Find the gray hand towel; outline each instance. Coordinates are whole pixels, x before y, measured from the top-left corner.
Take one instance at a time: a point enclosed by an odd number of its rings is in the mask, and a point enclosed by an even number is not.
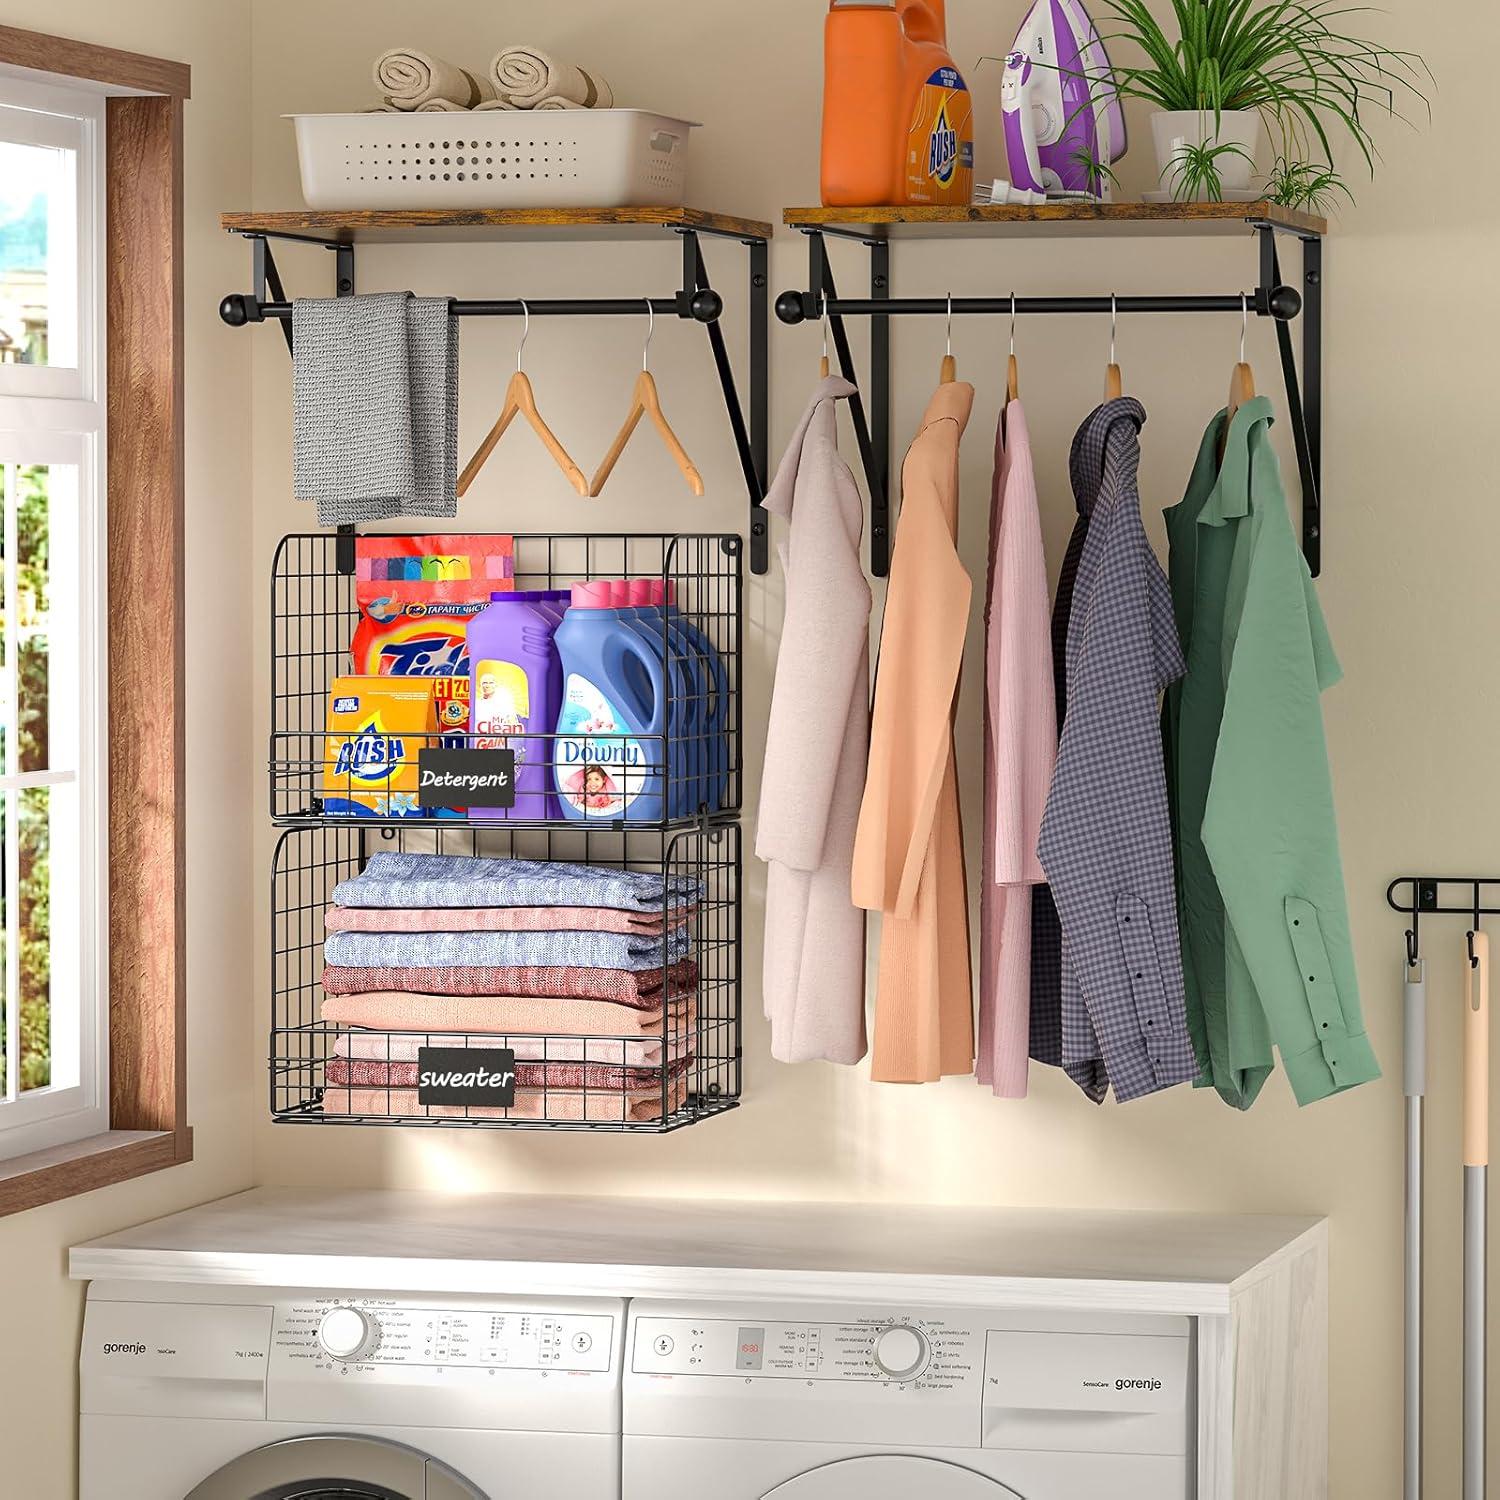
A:
[[[297,299],[293,304],[294,481],[296,497],[317,502],[319,523],[328,526],[409,516],[454,516],[457,511],[457,326],[446,299],[388,293],[329,299]]]

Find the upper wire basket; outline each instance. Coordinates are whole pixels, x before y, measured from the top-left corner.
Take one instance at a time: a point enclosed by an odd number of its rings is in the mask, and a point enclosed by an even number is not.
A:
[[[409,795],[375,787],[330,726],[331,691],[339,678],[354,674],[350,645],[361,616],[357,578],[337,567],[338,536],[325,532],[287,535],[277,549],[272,574],[271,724],[269,754],[270,816],[281,827],[421,821],[543,828],[569,823],[602,828],[675,827],[736,817],[742,803],[741,643],[743,628],[741,539],[736,535],[514,534],[512,588],[518,591],[565,590],[577,582],[651,579],[678,608],[671,624],[663,616],[646,629],[660,631],[665,710],[651,733],[590,733],[585,741],[546,729],[490,737],[468,732],[467,675],[452,679],[430,664],[419,670],[450,690],[462,686],[459,728],[438,717],[422,728],[376,734],[360,749],[378,760],[414,762],[419,750],[504,748],[515,752],[514,804],[507,808],[447,808],[417,813]],[[560,794],[570,795],[572,816],[567,818]]]

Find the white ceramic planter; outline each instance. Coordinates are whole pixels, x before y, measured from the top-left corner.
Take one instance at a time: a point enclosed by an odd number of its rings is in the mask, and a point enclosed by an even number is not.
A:
[[[1255,154],[1259,144],[1262,123],[1259,112],[1254,110],[1223,111],[1216,124],[1212,110],[1158,111],[1151,119],[1161,189],[1174,196],[1184,148],[1205,145],[1238,145],[1244,153],[1229,151],[1220,155],[1214,164],[1226,192],[1240,192],[1250,189]]]

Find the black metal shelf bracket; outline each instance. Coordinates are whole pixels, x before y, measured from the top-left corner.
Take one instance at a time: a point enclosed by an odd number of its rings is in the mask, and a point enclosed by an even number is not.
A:
[[[1274,320],[1302,491],[1302,548],[1313,577],[1320,573],[1323,524],[1321,485],[1322,433],[1322,242],[1319,236],[1257,219],[1245,221],[1258,240],[1258,282],[1253,291],[1216,295],[1077,296],[917,297],[895,298],[890,295],[889,241],[881,234],[827,226],[801,226],[808,244],[809,270],[806,289],[783,291],[774,302],[778,320],[789,325],[826,317],[843,376],[867,395],[851,397],[850,408],[870,499],[869,560],[872,575],[883,576],[888,572],[890,541],[890,317],[899,315],[936,316],[1143,313],[1239,313],[1243,309]],[[825,243],[829,237],[858,241],[870,251],[870,296],[863,300],[838,296]],[[866,385],[857,380],[844,322],[849,317],[871,318],[870,380]],[[1276,238],[1282,232],[1302,241],[1302,288],[1282,281]],[[1300,377],[1289,324],[1300,316],[1302,325]]]
[[[531,316],[639,316],[648,304],[653,313],[701,323],[705,328],[749,500],[751,572],[763,575],[769,568],[769,529],[763,504],[769,479],[768,241],[700,226],[668,225],[681,238],[682,280],[678,290],[668,297],[532,299],[450,299],[451,311],[458,317]],[[218,308],[222,322],[235,327],[272,320],[280,323],[289,354],[293,345],[292,311],[270,242],[277,239],[321,246],[335,254],[335,296],[347,296],[355,293],[355,245],[286,231],[242,229],[233,231],[252,242],[252,292],[225,295]],[[722,296],[711,286],[699,237],[734,238],[747,247],[749,260],[748,331],[749,415],[740,403],[732,361],[719,322],[724,306]],[[355,566],[354,527],[338,527],[338,572],[352,575]]]

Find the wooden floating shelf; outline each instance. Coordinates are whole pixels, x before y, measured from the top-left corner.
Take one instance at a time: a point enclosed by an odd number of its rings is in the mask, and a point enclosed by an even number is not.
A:
[[[380,243],[463,240],[653,238],[670,229],[683,228],[753,240],[770,239],[774,227],[769,223],[685,207],[630,207],[595,209],[350,210],[307,210],[265,213],[237,212],[221,214],[221,228],[229,232],[302,236],[345,243]]]
[[[1248,225],[1265,224],[1303,237],[1323,237],[1329,228],[1325,219],[1264,200],[1228,203],[1060,202],[1037,205],[901,206],[787,208],[782,215],[786,226],[842,230],[877,238],[934,238],[956,236],[1098,232],[1126,235],[1164,235],[1229,234],[1243,231]]]

